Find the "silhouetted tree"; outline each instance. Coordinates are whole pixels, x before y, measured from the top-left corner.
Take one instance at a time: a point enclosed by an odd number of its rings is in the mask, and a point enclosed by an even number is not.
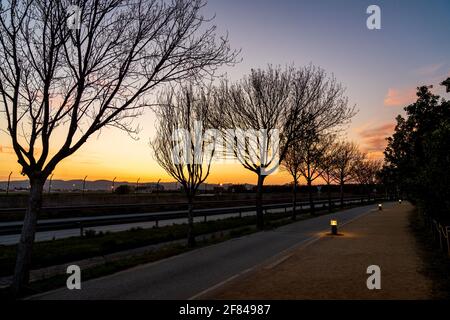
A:
[[[316,213],[314,204],[312,183],[321,176],[323,169],[322,162],[326,161],[325,157],[328,150],[332,144],[334,136],[330,135],[312,135],[301,142],[302,145],[300,155],[301,160],[300,171],[302,175],[305,179],[307,184],[310,209],[312,214]]]
[[[417,101],[405,108],[406,117],[398,116],[394,134],[388,138],[388,145],[385,151],[385,161],[381,176],[384,182],[390,184],[390,188],[399,190],[401,195],[405,194],[413,201],[417,203],[429,214],[441,219],[448,219],[448,213],[450,209],[448,193],[450,182],[448,171],[448,142],[450,138],[448,127],[450,123],[450,102],[445,100],[440,101],[440,97],[431,92],[431,87],[422,86],[418,88]],[[441,84],[446,85],[446,80]]]
[[[334,157],[334,163],[333,170],[331,173],[333,180],[340,185],[340,201],[341,209],[344,205],[344,185],[350,181],[354,178],[355,171],[355,163],[360,160],[361,154],[357,145],[351,142],[342,141],[342,142],[337,143],[335,152]]]
[[[283,163],[288,172],[293,176],[294,182],[298,183],[298,179],[302,176],[305,180],[307,184],[309,198],[309,202],[311,213],[314,214],[315,210],[312,187],[312,183],[321,176],[323,168],[322,163],[324,157],[334,138],[332,135],[322,135],[310,134],[309,137],[306,137],[293,143],[289,148]],[[294,190],[296,191],[295,185]]]
[[[31,187],[28,207],[26,211],[21,238],[18,247],[13,289],[17,294],[27,281],[37,218],[41,209],[43,185],[47,178],[61,161],[76,152],[91,136],[107,126],[120,128],[130,134],[137,133],[132,121],[142,109],[151,103],[149,94],[161,84],[209,73],[218,66],[235,61],[235,53],[230,50],[227,39],[215,37],[215,26],[209,27],[200,12],[205,4],[204,0],[166,2],[162,0],[106,0],[102,1],[80,0],[75,2],[79,9],[79,27],[69,28],[68,19],[77,19],[67,10],[74,2],[67,0],[7,0],[0,3],[0,95],[11,141],[23,174],[29,178]]]
[[[327,188],[328,210],[331,211],[333,206],[331,192],[331,186],[333,182],[333,172],[335,172],[337,163],[335,157],[337,151],[340,144],[335,141],[336,137],[330,135],[329,138],[330,140],[327,148],[321,158],[321,162],[320,166],[321,170],[321,178],[325,181]]]
[[[250,75],[239,82],[231,85],[224,81],[216,94],[216,106],[212,122],[213,126],[221,129],[228,146],[232,147],[231,154],[236,157],[244,167],[257,175],[257,194],[256,198],[257,218],[257,226],[260,230],[264,225],[262,205],[263,184],[266,177],[285,159],[289,146],[294,142],[308,137],[311,132],[319,134],[348,122],[354,114],[354,108],[349,107],[344,88],[332,77],[328,77],[322,69],[310,66],[296,70],[292,68],[283,69],[270,66],[265,70],[252,70]],[[239,129],[245,132],[259,132],[251,138],[241,139],[229,134],[229,129]]]
[[[292,143],[289,147],[284,160],[283,161],[283,166],[286,170],[293,178],[292,189],[292,202],[293,206],[292,213],[292,220],[296,220],[296,216],[297,212],[296,208],[297,200],[297,190],[301,174],[300,169],[301,164],[302,160],[300,156],[301,150],[302,145],[298,139]]]
[[[193,247],[195,243],[194,224],[194,198],[199,188],[206,180],[209,175],[216,147],[216,136],[209,133],[204,126],[207,122],[212,103],[209,89],[195,89],[191,86],[183,87],[177,92],[172,90],[162,96],[159,100],[159,106],[156,110],[158,121],[156,137],[151,143],[154,152],[154,156],[159,165],[182,186],[188,201],[188,246]]]
[[[368,200],[372,199],[371,198],[371,188],[377,183],[379,174],[381,170],[382,166],[382,161],[378,160],[368,159],[366,153],[361,153],[360,157],[355,161],[354,170],[354,179],[360,186],[364,188],[367,193]]]

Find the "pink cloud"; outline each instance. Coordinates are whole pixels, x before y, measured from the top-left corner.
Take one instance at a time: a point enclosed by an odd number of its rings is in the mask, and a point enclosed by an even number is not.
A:
[[[394,107],[406,106],[412,103],[416,100],[416,88],[400,89],[393,88],[389,88],[386,96],[384,100],[384,104],[385,106]]]
[[[361,138],[361,144],[365,152],[367,152],[371,158],[381,158],[383,154],[384,149],[386,148],[387,144],[386,138],[392,135],[394,131],[395,127],[395,123],[386,123],[370,128],[364,127],[356,130]]]
[[[1,153],[6,154],[13,154],[13,149],[12,147],[4,146],[0,145],[0,155]]]

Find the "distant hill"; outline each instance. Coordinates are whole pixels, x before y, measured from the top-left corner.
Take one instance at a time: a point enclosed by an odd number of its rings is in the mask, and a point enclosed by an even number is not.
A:
[[[83,180],[52,180],[51,191],[78,191],[83,189]],[[98,180],[96,181],[86,181],[85,186],[85,190],[90,191],[110,191],[112,187],[112,181],[104,180]],[[29,184],[28,180],[18,180],[10,182],[10,191],[26,190],[29,188]],[[164,190],[176,190],[181,186],[174,182],[161,182],[160,185],[163,186]],[[136,186],[136,182],[120,181],[115,181],[114,185],[116,189],[119,185],[125,185]],[[220,186],[217,184],[207,184],[200,187],[201,190],[212,190]],[[139,187],[156,187],[157,182],[149,182],[147,183],[139,183]],[[6,190],[7,186],[7,181],[0,181],[0,190]],[[225,184],[222,187],[226,189],[232,184]],[[48,190],[49,181],[47,181],[44,188]],[[247,189],[253,187],[252,185],[246,185]]]

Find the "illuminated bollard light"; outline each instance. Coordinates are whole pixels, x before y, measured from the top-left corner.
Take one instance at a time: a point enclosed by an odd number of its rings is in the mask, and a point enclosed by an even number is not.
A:
[[[378,204],[378,207],[379,211],[383,210],[382,204]]]
[[[338,233],[337,228],[337,224],[338,226],[337,220],[334,219],[330,221],[331,230],[331,234],[333,235],[337,235]]]
[[[398,202],[399,202],[400,205],[402,202],[402,200],[400,198]]]

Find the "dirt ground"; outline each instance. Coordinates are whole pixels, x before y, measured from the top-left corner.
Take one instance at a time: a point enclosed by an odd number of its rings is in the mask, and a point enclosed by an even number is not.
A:
[[[321,239],[305,247],[301,247],[277,262],[260,266],[254,270],[200,297],[200,299],[431,299],[432,282],[421,271],[423,267],[414,238],[410,231],[408,216],[413,208],[410,204],[405,203],[394,205],[381,211],[374,211],[339,229],[340,236],[323,235]],[[369,265],[378,265],[381,269],[381,290],[368,290],[366,283],[367,279],[370,275],[366,273]]]

